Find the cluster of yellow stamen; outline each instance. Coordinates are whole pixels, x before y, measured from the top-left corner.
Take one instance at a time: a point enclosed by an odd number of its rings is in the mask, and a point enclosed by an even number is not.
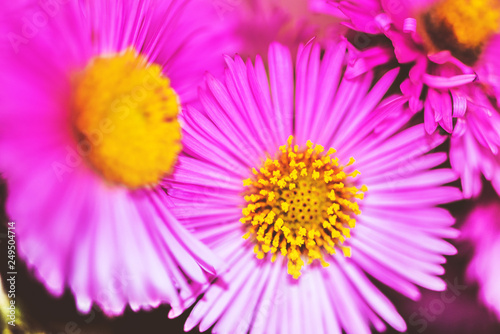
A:
[[[459,59],[463,56],[462,61],[467,62],[467,58],[476,60],[480,53],[482,48],[492,35],[499,32],[500,24],[500,0],[443,0],[438,2],[423,13],[424,30],[422,30],[422,34],[429,47],[437,51],[444,50],[450,50]]]
[[[302,149],[292,144],[294,137],[290,136],[286,145],[280,147],[279,156],[275,159],[267,158],[260,169],[253,169],[254,176],[242,182],[248,188],[243,195],[248,205],[242,210],[243,214],[241,222],[246,225],[247,231],[243,238],[255,241],[254,251],[259,259],[263,259],[269,252],[274,263],[279,253],[288,258],[288,273],[295,278],[299,278],[305,259],[309,265],[316,259],[324,266],[328,266],[324,255],[335,253],[338,248],[349,258],[351,251],[349,247],[343,246],[343,242],[350,237],[350,229],[355,228],[355,216],[361,213],[356,199],[363,199],[367,189],[365,185],[358,188],[352,184],[359,171],[355,170],[347,174],[344,169],[354,163],[353,157],[345,166],[341,166],[337,158],[332,156],[336,151],[331,147],[325,154],[322,146],[307,142],[307,147]]]
[[[498,31],[500,20],[500,1],[496,0],[446,0],[441,2],[432,10],[434,14],[449,25],[453,31],[459,43],[464,45],[473,47],[478,46],[494,33]]]
[[[73,124],[81,154],[85,156],[88,163],[110,183],[124,185],[130,188],[136,188],[156,185],[166,173],[171,170],[181,149],[181,130],[177,117],[180,108],[177,93],[171,88],[169,79],[163,76],[162,69],[159,65],[148,63],[147,59],[131,48],[119,54],[94,58],[85,70],[75,76],[74,81],[72,104],[73,112]]]

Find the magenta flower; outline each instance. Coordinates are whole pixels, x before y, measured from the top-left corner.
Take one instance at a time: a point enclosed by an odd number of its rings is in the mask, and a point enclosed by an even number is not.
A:
[[[420,298],[418,286],[434,290],[445,290],[445,284],[439,277],[443,272],[444,255],[454,254],[456,249],[442,238],[455,238],[454,219],[447,211],[435,206],[461,199],[459,189],[443,185],[458,178],[452,170],[444,168],[432,169],[447,160],[445,152],[429,153],[447,138],[438,134],[426,135],[423,125],[405,126],[413,113],[405,107],[407,99],[401,96],[392,96],[382,100],[397,75],[397,70],[391,70],[373,85],[374,73],[368,72],[353,79],[344,79],[346,42],[325,49],[324,55],[319,45],[310,43],[299,47],[295,68],[288,48],[276,43],[270,46],[267,67],[258,55],[254,63],[244,63],[240,57],[226,58],[226,80],[222,82],[209,75],[206,79],[208,89],[199,92],[203,110],[186,109],[186,130],[183,142],[188,155],[180,157],[169,190],[172,210],[179,219],[224,260],[228,270],[210,286],[187,319],[185,331],[198,325],[203,332],[215,324],[213,331],[219,333],[341,333],[369,333],[371,324],[379,331],[384,331],[386,323],[400,331],[407,329],[405,323],[391,303],[369,279],[369,275],[412,299]]]
[[[498,279],[500,272],[500,265],[498,261],[498,254],[500,254],[500,227],[498,218],[500,214],[500,202],[498,198],[494,200],[477,206],[468,217],[465,224],[462,229],[461,237],[471,242],[474,249],[474,254],[467,270],[467,275],[470,281],[479,283],[479,298],[500,320],[500,289],[498,283]]]
[[[238,55],[253,57],[258,54],[265,56],[270,45],[274,40],[294,49],[301,43],[305,43],[313,38],[325,44],[338,40],[343,32],[347,30],[344,26],[340,24],[341,20],[335,16],[343,14],[338,9],[331,6],[327,6],[320,0],[312,1],[304,0],[215,0],[214,4],[220,15],[226,22],[231,24],[235,40],[239,42],[238,49]],[[325,14],[317,12],[324,9],[329,11]]]
[[[461,158],[451,159],[452,167],[461,175],[465,198],[469,198],[478,195],[481,189],[481,174],[494,183],[499,192],[500,174],[489,171],[499,169],[498,150],[500,143],[500,129],[498,121],[500,89],[500,62],[497,56],[500,49],[500,6],[497,0],[418,0],[414,1],[362,0],[333,1],[323,0],[324,5],[338,6],[350,20],[348,26],[355,30],[369,34],[384,34],[391,40],[393,47],[389,52],[387,46],[379,46],[368,52],[360,52],[358,59],[358,67],[370,68],[387,62],[387,53],[393,51],[399,64],[410,64],[411,68],[408,79],[401,84],[401,91],[410,98],[410,108],[415,111],[424,109],[425,127],[428,133],[434,132],[438,125],[455,137],[452,143],[453,155]],[[487,167],[480,167],[476,161],[480,158],[485,158]],[[366,42],[371,36],[366,35],[359,40]],[[454,129],[454,117],[460,125]]]
[[[208,249],[184,229],[165,206],[166,195],[161,185],[163,178],[171,172],[181,148],[178,115],[181,103],[195,102],[196,88],[205,70],[223,69],[216,31],[218,19],[210,2],[196,1],[113,1],[82,1],[24,1],[2,5],[2,45],[0,89],[0,134],[1,166],[8,183],[7,211],[15,223],[20,254],[52,294],[61,295],[67,286],[73,291],[79,311],[88,312],[95,301],[108,315],[120,314],[128,303],[133,310],[155,307],[162,302],[170,303],[174,313],[179,313],[207,279],[218,261]]]

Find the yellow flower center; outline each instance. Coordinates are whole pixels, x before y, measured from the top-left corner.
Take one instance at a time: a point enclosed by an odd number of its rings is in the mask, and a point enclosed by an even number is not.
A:
[[[324,266],[329,266],[324,257],[328,254],[334,254],[337,248],[341,248],[345,256],[350,257],[350,248],[342,245],[346,238],[350,238],[350,229],[355,227],[356,220],[352,217],[361,213],[356,199],[362,199],[367,189],[364,185],[359,188],[353,185],[353,180],[360,172],[356,170],[348,174],[343,170],[354,163],[353,157],[346,166],[340,166],[337,158],[331,156],[336,152],[332,147],[323,155],[324,149],[321,145],[314,145],[308,140],[306,148],[301,149],[296,145],[291,146],[294,138],[290,136],[286,145],[280,147],[279,156],[275,159],[267,158],[260,169],[253,169],[254,176],[242,182],[247,188],[243,196],[248,205],[243,209],[243,217],[241,221],[247,228],[247,233],[242,237],[255,242],[254,251],[259,259],[263,259],[267,253],[271,253],[271,261],[275,261],[279,252],[288,259],[288,273],[295,278],[299,277],[305,259],[309,265],[316,259]]]
[[[73,123],[79,146],[86,148],[84,154],[88,163],[110,183],[124,185],[132,189],[156,185],[166,173],[171,170],[181,149],[181,132],[177,117],[180,108],[178,96],[170,86],[170,80],[163,76],[161,67],[150,63],[133,49],[128,49],[122,53],[109,56],[95,57],[84,71],[76,76],[72,99]]]
[[[477,60],[484,45],[491,36],[499,31],[500,23],[500,0],[443,0],[432,7],[426,12],[423,15],[425,30],[423,34],[425,39],[430,43],[431,49],[440,50],[450,50],[454,56],[466,63],[473,63]]]

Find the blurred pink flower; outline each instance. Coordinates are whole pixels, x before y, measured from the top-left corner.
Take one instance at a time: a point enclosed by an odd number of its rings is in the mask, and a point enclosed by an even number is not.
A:
[[[170,173],[180,147],[180,131],[176,116],[179,111],[179,100],[184,104],[196,101],[197,87],[206,70],[223,71],[223,66],[219,20],[211,2],[183,0],[36,1],[23,0],[1,4],[2,39],[0,62],[0,131],[1,169],[8,182],[7,212],[15,222],[20,254],[52,294],[60,296],[68,285],[74,294],[79,311],[88,312],[95,301],[107,315],[121,314],[128,303],[133,310],[153,307],[167,301],[178,314],[213,272],[218,261],[208,249],[184,229],[164,205],[166,194],[161,185],[162,175]]]
[[[471,242],[474,249],[474,254],[467,270],[468,280],[479,283],[479,298],[497,317],[500,321],[500,287],[498,283],[498,278],[500,274],[500,264],[497,257],[500,253],[500,226],[499,222],[500,212],[500,199],[495,197],[495,200],[479,204],[469,215],[461,231],[461,237]]]
[[[446,210],[435,206],[463,198],[458,189],[443,185],[458,178],[451,169],[437,167],[447,160],[446,152],[428,153],[445,141],[446,136],[426,134],[423,125],[406,127],[412,113],[406,107],[407,98],[397,95],[383,98],[399,72],[391,70],[374,83],[374,73],[368,72],[350,80],[344,77],[346,66],[346,42],[341,42],[322,51],[319,44],[309,43],[299,47],[295,67],[289,49],[277,43],[271,45],[266,66],[259,55],[254,62],[226,56],[226,79],[222,82],[209,75],[206,79],[208,89],[199,93],[203,109],[187,108],[185,115],[185,151],[190,156],[181,156],[176,173],[171,177],[170,206],[176,216],[217,254],[224,259],[227,269],[208,289],[191,313],[185,324],[186,332],[198,325],[202,332],[214,325],[213,331],[219,333],[369,333],[372,325],[379,331],[385,331],[386,323],[400,331],[407,329],[405,323],[392,304],[367,276],[374,278],[412,299],[420,298],[419,286],[434,290],[443,290],[447,287],[441,278],[446,255],[455,254],[456,249],[442,238],[454,238],[458,232],[451,227],[455,220]]]
[[[497,156],[500,144],[499,101],[500,93],[500,61],[497,56],[500,49],[500,4],[495,0],[404,0],[400,1],[386,0],[351,0],[341,1],[323,0],[323,5],[338,8],[351,20],[346,25],[353,29],[367,34],[383,34],[391,40],[395,57],[400,64],[411,64],[409,76],[401,85],[402,92],[409,97],[410,108],[415,111],[424,110],[425,127],[428,133],[434,132],[439,124],[445,131],[453,134],[452,147],[452,167],[460,173],[465,197],[469,198],[478,195],[481,189],[481,174],[491,181],[500,195],[500,161]],[[367,62],[361,51],[358,61],[367,69],[387,62],[388,46],[379,46],[376,56],[371,52]],[[460,125],[454,127],[454,117]]]
[[[220,15],[226,22],[232,24],[232,30],[235,40],[239,42],[238,53],[244,57],[253,57],[258,54],[265,56],[271,42],[276,41],[295,49],[299,44],[315,38],[322,43],[327,44],[338,40],[341,34],[347,29],[340,24],[340,19],[331,15],[317,13],[319,9],[326,8],[321,1],[314,1],[310,3],[306,0],[215,0],[214,4]],[[338,9],[329,7],[329,14],[343,15]]]

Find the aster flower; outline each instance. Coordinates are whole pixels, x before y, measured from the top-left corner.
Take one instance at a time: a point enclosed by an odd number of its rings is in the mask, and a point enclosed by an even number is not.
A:
[[[28,1],[2,4],[2,44],[0,90],[0,134],[1,168],[8,182],[7,213],[15,221],[19,253],[52,294],[61,295],[67,286],[72,290],[79,311],[88,312],[95,301],[108,315],[120,314],[128,303],[133,310],[155,307],[161,302],[169,302],[175,311],[184,309],[184,301],[197,292],[196,286],[206,282],[208,273],[213,273],[217,260],[208,249],[183,228],[164,204],[166,194],[161,186],[164,176],[171,173],[181,148],[178,116],[181,104],[194,103],[197,93],[195,88],[206,69],[223,69],[217,34],[217,17],[212,4],[199,1],[114,1],[81,1],[61,2]]]
[[[215,5],[221,17],[232,26],[232,32],[239,43],[237,50],[240,55],[253,57],[258,54],[265,55],[271,42],[277,41],[294,49],[301,43],[305,43],[312,38],[316,38],[320,43],[326,44],[339,39],[342,33],[347,30],[341,23],[340,19],[336,17],[343,14],[337,8],[326,6],[320,1],[309,2],[308,0],[215,0]],[[327,10],[327,14],[317,13],[323,9]]]
[[[498,254],[500,254],[500,227],[498,218],[500,214],[500,200],[497,196],[493,201],[489,201],[477,205],[467,218],[462,230],[461,237],[472,243],[474,250],[474,254],[467,270],[468,280],[479,283],[479,298],[500,320],[500,291],[498,283],[498,279],[500,271],[500,265],[498,261]]]
[[[445,168],[433,169],[448,159],[444,152],[428,153],[444,141],[446,136],[426,134],[423,125],[405,127],[412,114],[406,107],[407,99],[399,95],[382,99],[398,74],[396,69],[388,72],[373,85],[374,76],[371,71],[352,79],[344,79],[346,43],[342,42],[323,51],[319,45],[310,43],[299,47],[295,68],[289,49],[277,43],[270,45],[267,67],[258,55],[254,64],[226,56],[226,80],[222,82],[209,75],[206,79],[208,89],[199,92],[203,109],[187,108],[184,148],[189,155],[181,156],[169,190],[170,206],[177,217],[216,253],[224,259],[227,269],[207,290],[186,321],[185,331],[198,325],[203,332],[215,324],[213,331],[219,333],[327,333],[368,333],[372,324],[380,332],[386,328],[385,322],[399,331],[405,331],[405,323],[391,303],[371,281],[368,275],[413,299],[419,298],[418,285],[433,290],[445,290],[445,284],[439,277],[443,272],[444,255],[455,254],[455,248],[443,239],[456,236],[453,217],[445,210],[435,206],[462,198],[458,189],[443,185],[458,178],[452,170]]]
[[[324,0],[323,4],[333,6],[337,5],[350,20],[348,26],[355,30],[369,34],[383,34],[391,40],[393,48],[389,51],[386,46],[379,46],[370,51],[366,61],[362,51],[359,55],[360,67],[368,68],[387,62],[387,53],[393,51],[398,63],[411,65],[409,76],[401,85],[402,92],[409,97],[410,108],[415,111],[424,110],[426,130],[431,134],[439,125],[446,131],[453,134],[457,138],[451,142],[454,155],[462,157],[471,155],[484,157],[488,166],[493,165],[492,169],[498,169],[500,165],[497,158],[500,141],[498,122],[500,83],[500,64],[497,56],[500,45],[500,4],[495,0],[428,0],[406,1],[357,0],[337,1]],[[452,166],[461,175],[464,195],[468,198],[478,195],[481,189],[481,174],[494,183],[499,191],[500,175],[486,172],[474,159],[452,159]],[[456,122],[461,123],[458,129],[453,127]],[[471,153],[472,145],[478,149]],[[470,142],[469,146],[463,145],[465,141]]]

